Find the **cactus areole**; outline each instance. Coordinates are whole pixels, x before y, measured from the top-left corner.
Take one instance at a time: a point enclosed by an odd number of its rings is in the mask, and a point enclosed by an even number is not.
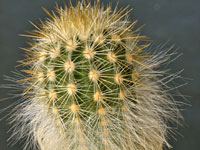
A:
[[[32,23],[35,28],[30,34],[25,36],[31,37],[30,48],[23,48],[26,52],[26,58],[20,62],[26,67],[22,70],[24,77],[18,81],[24,89],[23,96],[23,103],[19,104],[20,109],[16,112],[15,116],[16,128],[14,135],[17,135],[19,139],[23,138],[27,139],[25,149],[31,145],[34,149],[47,150],[162,150],[164,145],[169,146],[166,134],[169,128],[167,122],[175,120],[178,111],[170,94],[166,92],[162,79],[165,71],[160,70],[160,66],[163,62],[167,61],[168,55],[164,53],[149,51],[149,45],[148,38],[139,34],[139,28],[134,27],[137,21],[130,22],[127,16],[129,12],[127,8],[118,10],[118,7],[111,9],[111,6],[103,7],[97,0],[94,4],[77,2],[76,6],[69,5],[63,8],[56,6],[56,11],[51,13],[44,9],[49,16],[45,21],[41,21],[40,25],[36,25]]]

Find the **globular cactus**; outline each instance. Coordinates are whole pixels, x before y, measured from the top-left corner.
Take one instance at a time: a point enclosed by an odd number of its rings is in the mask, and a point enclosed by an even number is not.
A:
[[[24,102],[17,106],[17,111],[14,115],[15,117],[13,121],[16,122],[14,133],[19,139],[23,138],[27,139],[25,150],[31,143],[34,149],[49,150],[162,150],[164,145],[169,146],[166,134],[169,128],[168,121],[174,121],[177,117],[178,111],[172,97],[165,89],[165,71],[160,71],[158,67],[163,63],[167,61],[170,55],[165,52],[161,52],[155,53],[149,50],[149,46],[148,39],[138,33],[139,29],[132,30],[137,21],[130,23],[127,16],[128,13],[127,8],[117,11],[117,7],[112,11],[111,6],[103,7],[96,1],[94,5],[79,2],[74,6],[67,6],[64,8],[56,7],[56,12],[51,13],[44,9],[51,18],[41,22],[39,26],[33,24],[36,29],[26,36],[32,37],[31,48],[24,48],[28,57],[20,62],[26,66],[24,79],[18,80],[24,89],[23,96]]]

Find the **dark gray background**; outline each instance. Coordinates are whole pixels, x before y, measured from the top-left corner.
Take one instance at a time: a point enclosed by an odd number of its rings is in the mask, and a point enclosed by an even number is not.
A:
[[[184,127],[180,127],[178,131],[181,134],[175,136],[176,140],[172,139],[171,142],[174,150],[200,150],[200,69],[200,0],[119,0],[119,7],[124,7],[128,5],[135,10],[131,14],[131,18],[139,20],[138,25],[145,25],[141,32],[151,38],[156,45],[170,40],[169,44],[176,44],[176,47],[179,48],[179,52],[184,54],[174,62],[171,66],[173,73],[184,68],[183,77],[187,77],[193,80],[187,80],[188,84],[179,90],[185,95],[191,96],[187,99],[192,106],[188,107],[183,107],[187,109],[183,112],[185,119],[183,123]],[[40,7],[44,7],[48,9],[54,9],[55,0],[0,0],[0,84],[6,83],[3,79],[3,75],[7,75],[12,76],[11,71],[15,69],[16,61],[23,58],[22,53],[19,47],[25,47],[27,46],[25,42],[27,39],[23,37],[19,37],[18,34],[24,33],[24,30],[30,30],[34,28],[27,22],[30,20],[37,23],[39,18],[43,18],[47,16]],[[10,134],[11,133],[7,133],[10,127],[4,118],[4,120],[0,122],[0,150],[22,150],[21,144],[19,143],[13,146],[8,146],[7,140]],[[0,108],[8,106],[16,100],[11,100],[1,103],[0,104]],[[6,96],[7,90],[5,89],[0,89],[0,99]],[[114,6],[117,1],[113,0],[114,1],[101,0],[106,4],[112,1]],[[1,118],[6,115],[9,111],[0,114]],[[58,4],[63,4],[63,0],[57,0]]]

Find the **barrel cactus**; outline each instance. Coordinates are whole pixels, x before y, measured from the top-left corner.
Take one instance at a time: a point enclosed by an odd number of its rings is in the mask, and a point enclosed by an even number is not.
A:
[[[26,58],[20,62],[25,67],[22,78],[18,80],[19,83],[24,90],[23,95],[23,102],[16,107],[13,120],[15,123],[15,127],[13,135],[17,135],[17,139],[27,139],[25,149],[31,145],[33,149],[50,150],[162,150],[164,145],[170,147],[168,143],[166,134],[170,127],[168,121],[175,121],[179,113],[171,95],[166,90],[166,81],[165,70],[161,70],[160,66],[167,61],[170,55],[165,52],[154,51],[150,49],[148,37],[139,35],[139,28],[135,28],[136,21],[130,22],[127,16],[129,12],[126,8],[118,10],[117,6],[112,11],[111,6],[103,7],[97,0],[93,5],[85,2],[78,2],[76,6],[70,5],[63,8],[56,6],[56,12],[49,12],[44,9],[50,18],[43,21],[38,25],[33,24],[36,29],[26,36],[31,37],[30,48],[23,48],[26,52]]]

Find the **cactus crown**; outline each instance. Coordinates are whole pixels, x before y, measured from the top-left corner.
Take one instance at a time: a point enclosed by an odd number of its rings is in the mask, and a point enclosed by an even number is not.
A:
[[[17,115],[16,120],[22,124],[24,128],[20,128],[20,138],[25,137],[24,132],[29,136],[28,140],[33,140],[34,146],[42,150],[132,150],[161,150],[163,144],[167,145],[165,131],[168,127],[165,120],[172,119],[171,114],[177,111],[169,97],[162,88],[162,82],[158,77],[164,73],[153,69],[166,60],[164,54],[151,54],[146,52],[148,45],[145,41],[147,37],[138,35],[138,29],[131,31],[137,21],[131,23],[127,18],[127,8],[117,11],[117,7],[112,11],[110,6],[105,8],[97,2],[93,6],[89,3],[85,4],[78,2],[76,6],[72,6],[63,8],[56,7],[57,13],[50,13],[44,9],[50,17],[39,26],[34,25],[36,29],[28,36],[34,39],[30,48],[23,48],[27,53],[27,58],[20,62],[29,69],[23,70],[26,74],[26,78],[20,80],[25,89],[23,94],[25,101],[21,106],[23,107]]]

